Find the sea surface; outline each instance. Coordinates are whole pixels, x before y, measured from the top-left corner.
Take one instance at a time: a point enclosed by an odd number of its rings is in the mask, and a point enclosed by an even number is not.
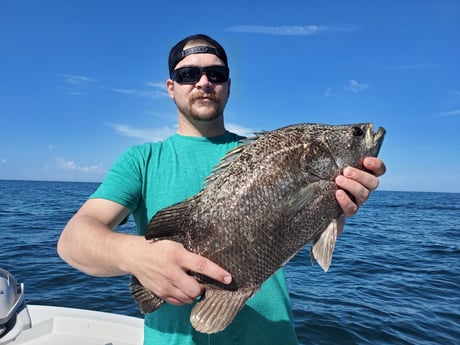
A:
[[[291,260],[285,268],[292,296],[292,305],[298,337],[301,344],[460,344],[460,194],[376,191],[355,217],[347,219],[344,233],[338,240],[330,270],[325,274],[317,264],[311,264],[308,247]],[[141,316],[129,294],[128,277],[106,278],[89,277],[69,267],[56,255],[56,244],[59,234],[70,217],[97,187],[96,183],[13,181],[0,180],[0,267],[13,273],[17,280],[24,283],[27,303],[81,308],[120,313],[133,316]],[[131,219],[120,231],[134,233],[134,225]]]

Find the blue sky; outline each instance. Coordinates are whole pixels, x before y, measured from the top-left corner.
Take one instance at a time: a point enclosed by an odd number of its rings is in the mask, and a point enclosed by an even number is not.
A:
[[[223,44],[229,57],[232,82],[231,96],[225,114],[228,128],[247,135],[253,131],[268,130],[299,122],[338,123],[371,122],[388,130],[381,153],[389,171],[381,180],[381,190],[437,191],[460,192],[460,2],[452,0],[374,1],[226,1],[222,2],[170,1],[44,1],[0,0],[0,179],[100,181],[117,156],[130,146],[152,140],[159,140],[176,131],[176,110],[164,87],[167,76],[167,57],[170,47],[187,35],[197,33],[209,34]]]

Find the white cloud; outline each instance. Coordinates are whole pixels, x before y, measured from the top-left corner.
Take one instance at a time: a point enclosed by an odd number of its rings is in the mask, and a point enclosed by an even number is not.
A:
[[[98,165],[86,166],[82,166],[76,163],[75,161],[71,160],[67,160],[62,157],[57,157],[56,160],[57,165],[60,170],[71,171],[76,171],[84,173],[100,173],[105,172],[105,170],[102,163]]]
[[[137,89],[115,88],[109,88],[111,91],[122,94],[135,96],[140,97],[149,97],[154,98],[165,97],[169,97],[168,93],[167,93],[165,84],[157,82],[147,82],[144,84],[152,89],[146,90]]]
[[[459,97],[460,99],[460,91],[456,90],[450,90],[449,93],[449,95],[456,97]]]
[[[140,129],[134,128],[124,124],[108,124],[114,129],[116,133],[124,136],[136,138],[145,141],[154,142],[163,140],[173,134],[177,131],[177,126],[171,127],[166,126],[161,128],[145,129]]]
[[[150,87],[158,89],[162,89],[166,91],[166,83],[164,82],[147,82],[144,84]]]
[[[163,140],[177,132],[177,125],[170,127],[166,126],[159,128],[143,129],[135,128],[125,124],[109,124],[109,126],[113,128],[117,134],[129,137],[140,139],[145,142],[155,142]],[[245,137],[252,136],[256,131],[253,129],[236,124],[232,123],[226,123],[226,129],[230,131]]]
[[[139,97],[148,97],[155,98],[164,97],[168,95],[167,93],[163,91],[153,90],[148,90],[130,89],[114,88],[110,88],[110,90],[116,93],[117,93]]]
[[[75,170],[77,168],[77,164],[73,161],[67,161],[61,160],[63,161],[58,161],[59,165],[61,169],[70,170]]]
[[[7,159],[2,157],[0,157],[0,163],[2,164],[6,164],[7,163]]]
[[[156,118],[161,120],[165,120],[169,121],[172,119],[176,119],[177,115],[175,113],[174,115],[161,113],[153,111],[148,111],[147,114],[151,115]]]
[[[360,83],[355,80],[350,80],[348,84],[349,85],[344,86],[344,89],[351,92],[358,93],[363,91],[370,87],[368,86],[370,85]]]
[[[65,87],[59,87],[62,89],[68,94],[74,96],[82,96],[88,94],[84,91],[90,83],[96,82],[96,80],[92,78],[86,76],[78,75],[63,74],[58,76],[64,79],[64,82],[68,85]]]
[[[114,92],[129,95],[145,96],[149,95],[149,92],[141,90],[130,89],[114,88],[109,88]]]
[[[65,74],[60,76],[63,77],[65,82],[69,84],[75,85],[79,85],[95,81],[95,79],[86,76],[74,75]]]
[[[389,69],[396,70],[405,70],[424,69],[436,69],[441,68],[444,66],[440,64],[408,64],[406,65],[398,65],[390,66]]]
[[[330,88],[329,88],[325,91],[324,95],[327,97],[329,97],[331,94],[332,89]]]
[[[92,173],[105,172],[105,170],[102,163],[98,164],[100,165],[84,166],[77,166],[77,169],[82,172],[85,173]]]
[[[95,79],[87,76],[79,75],[62,74],[58,76],[63,79],[66,85],[66,86],[60,88],[70,95],[77,96],[87,95],[87,91],[90,86],[95,87],[99,87],[116,93],[133,96],[140,97],[158,98],[163,97],[169,97],[167,92],[165,82],[145,82],[146,89],[142,89],[120,88],[103,86]]]
[[[277,26],[255,25],[240,25],[227,28],[228,31],[243,33],[247,33],[264,34],[280,36],[304,36],[313,35],[322,32],[347,32],[355,30],[357,26],[347,25],[335,26],[315,25],[293,26]]]
[[[456,110],[448,111],[445,112],[441,112],[436,115],[439,117],[456,116],[460,115],[460,109]]]
[[[249,128],[236,124],[227,122],[226,125],[226,129],[229,131],[245,137],[250,137],[254,135],[257,131],[253,129]]]

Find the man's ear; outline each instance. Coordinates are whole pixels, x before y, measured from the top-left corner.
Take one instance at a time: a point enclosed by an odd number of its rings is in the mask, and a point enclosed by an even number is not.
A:
[[[166,79],[166,87],[169,95],[171,99],[174,99],[174,81],[172,79],[168,79],[167,81]]]
[[[231,83],[231,79],[229,79],[228,82],[228,88],[227,101],[230,95]]]

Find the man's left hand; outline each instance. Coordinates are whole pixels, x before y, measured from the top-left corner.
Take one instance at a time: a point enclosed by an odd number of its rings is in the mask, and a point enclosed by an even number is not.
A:
[[[340,189],[336,191],[336,198],[343,211],[344,215],[347,217],[354,215],[362,204],[367,200],[371,192],[375,190],[379,185],[379,181],[378,177],[383,175],[386,171],[385,163],[378,158],[370,157],[366,157],[363,162],[363,167],[369,171],[365,171],[351,167],[344,168],[343,174],[336,177],[335,182]]]

